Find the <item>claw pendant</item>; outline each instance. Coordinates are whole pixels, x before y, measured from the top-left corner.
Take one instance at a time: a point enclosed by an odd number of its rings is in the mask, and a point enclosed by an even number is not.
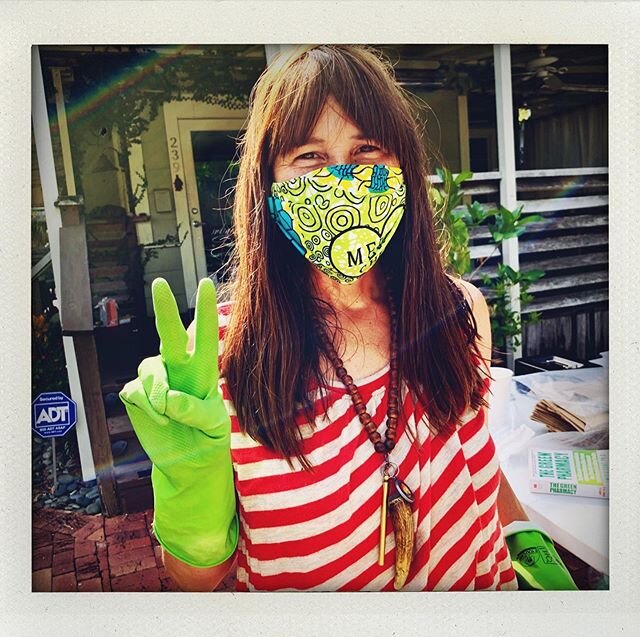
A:
[[[406,483],[395,477],[397,467],[387,461],[382,469],[383,475],[383,482],[378,563],[381,567],[384,563],[386,536],[386,522],[388,513],[392,523],[396,548],[395,553],[395,569],[394,586],[395,590],[400,590],[406,581],[412,561],[414,545],[414,534],[412,508],[414,497],[413,493]]]
[[[394,589],[399,590],[403,587],[408,575],[413,555],[414,543],[414,535],[412,505],[414,501],[414,497],[410,488],[402,481],[397,478],[392,478],[388,496],[387,505],[393,528],[395,543],[395,566]]]

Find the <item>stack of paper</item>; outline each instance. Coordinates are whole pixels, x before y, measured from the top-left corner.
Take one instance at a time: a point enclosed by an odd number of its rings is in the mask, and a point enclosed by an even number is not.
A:
[[[551,431],[587,431],[607,425],[609,416],[608,403],[608,368],[585,368],[581,369],[537,373],[517,377],[517,383],[525,386],[531,396],[539,399],[530,415],[532,420],[543,423]]]

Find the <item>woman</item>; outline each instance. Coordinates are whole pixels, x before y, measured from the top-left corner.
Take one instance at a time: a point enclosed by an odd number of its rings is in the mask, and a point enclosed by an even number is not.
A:
[[[441,262],[427,192],[428,165],[424,146],[408,101],[388,67],[373,51],[355,46],[302,47],[268,68],[255,87],[242,151],[235,203],[236,269],[228,303],[217,308],[212,282],[201,281],[189,345],[167,283],[157,279],[152,288],[162,355],[142,362],[138,376],[121,393],[137,434],[152,461],[155,504],[154,531],[163,548],[166,567],[183,590],[212,590],[237,560],[238,590],[423,590],[516,589],[517,582],[502,526],[527,518],[500,471],[494,446],[485,423],[491,340],[487,304],[473,285],[447,277]],[[219,353],[220,379],[215,362]]]

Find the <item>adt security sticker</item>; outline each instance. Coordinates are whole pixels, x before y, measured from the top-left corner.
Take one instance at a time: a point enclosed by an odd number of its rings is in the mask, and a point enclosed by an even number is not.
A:
[[[76,423],[77,406],[74,401],[61,392],[49,392],[40,394],[32,404],[32,429],[43,438],[59,437],[65,435]]]

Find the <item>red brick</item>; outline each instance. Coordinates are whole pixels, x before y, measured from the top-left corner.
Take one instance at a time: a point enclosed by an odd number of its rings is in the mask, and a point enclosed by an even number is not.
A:
[[[32,553],[32,571],[48,568],[52,566],[53,545],[49,545],[47,546],[42,546],[34,549]]]
[[[101,516],[96,516],[81,528],[73,533],[73,537],[77,540],[86,540],[88,539],[97,532],[103,530],[104,522],[104,518]]]
[[[157,570],[155,559],[153,556],[142,558],[133,562],[124,563],[116,566],[110,565],[110,572],[112,579],[127,574],[133,573],[138,571],[152,568]]]
[[[113,578],[112,583],[112,591],[140,592],[143,591],[149,592],[153,591],[158,593],[161,589],[161,582],[156,568],[150,568]]]
[[[76,559],[75,564],[75,570],[78,581],[100,576],[100,568],[97,556],[93,555],[88,555]]]
[[[128,513],[123,516],[123,524],[141,524],[146,525],[146,516],[145,512],[135,512],[133,513]]]
[[[134,550],[128,553],[123,553],[116,555],[113,559],[110,554],[109,565],[109,569],[112,577],[115,577],[147,568],[156,567],[155,555],[150,546]]]
[[[68,550],[73,550],[74,542],[74,538],[67,534],[59,533],[55,533],[53,537],[53,542],[54,552],[64,552]]]
[[[122,543],[109,545],[109,553],[110,559],[124,552],[127,552],[141,548],[151,546],[151,539],[146,535],[145,537],[135,538]]]
[[[73,550],[57,553],[53,552],[52,569],[52,573],[54,577],[74,570]]]
[[[108,556],[106,543],[96,542],[96,548],[100,569],[102,571],[108,571],[109,566],[108,563]]]
[[[164,592],[182,592],[181,590],[172,578],[168,577],[164,578],[161,577],[160,581],[161,583],[161,590]]]
[[[88,555],[92,555],[96,553],[96,547],[95,542],[84,540],[77,540],[76,538],[74,549],[74,555],[76,559]]]
[[[107,533],[106,540],[108,544],[119,544],[124,543],[130,540],[143,537],[148,537],[148,534],[146,528],[142,529],[127,530],[122,532],[115,532],[111,534]]]
[[[163,556],[162,547],[158,544],[153,547],[154,549],[154,553],[156,557],[156,562],[158,567],[163,567]]]
[[[76,578],[74,572],[70,572],[52,577],[52,591],[57,592],[75,592],[77,589]]]
[[[110,566],[117,565],[150,556],[156,557],[152,548],[149,543],[148,545],[140,547],[132,548],[129,550],[121,550],[115,553],[111,552],[113,547],[109,546],[108,553]]]
[[[51,545],[53,542],[53,534],[49,531],[43,529],[35,528],[35,526],[32,530],[32,544],[34,548],[38,548],[44,546]]]
[[[46,569],[37,570],[32,572],[32,592],[50,592],[52,583],[52,568],[44,568]]]
[[[103,528],[99,528],[89,535],[86,539],[90,541],[96,542],[97,541],[105,541],[105,537],[104,530]]]
[[[108,526],[104,525],[107,532],[107,536],[117,533],[139,530],[147,530],[147,524],[143,513],[132,513],[116,518],[112,518],[112,520],[117,520],[117,522],[110,522]]]
[[[151,529],[153,524],[154,512],[153,508],[144,512],[147,525],[148,528]]]
[[[94,578],[81,581],[78,582],[78,592],[102,592],[102,582],[100,577],[96,577],[98,578]]]
[[[111,591],[110,580],[107,545],[106,542],[96,542],[96,549],[102,581],[102,587],[103,591]]]
[[[124,516],[114,516],[112,517],[104,518],[104,529],[107,536],[118,532]]]
[[[112,592],[111,583],[111,578],[108,569],[106,570],[101,570],[101,574],[102,590],[106,592]]]

